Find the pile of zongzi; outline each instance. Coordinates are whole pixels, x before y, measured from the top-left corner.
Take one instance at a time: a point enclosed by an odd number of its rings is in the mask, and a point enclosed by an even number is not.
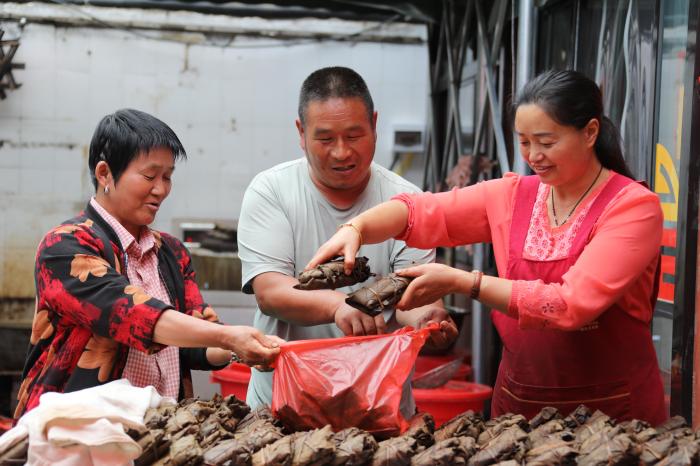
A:
[[[409,429],[401,435],[378,442],[367,432],[355,427],[334,433],[329,425],[319,429],[294,431],[293,426],[283,427],[267,408],[252,410],[237,398],[216,396],[210,401],[184,400],[178,404],[149,410],[145,418],[145,429],[127,431],[142,446],[143,454],[135,461],[136,465],[203,465],[340,466],[397,466],[460,465],[541,466],[564,465],[599,466],[607,465],[676,466],[700,464],[700,432],[694,433],[680,416],[672,418],[660,426],[654,427],[637,420],[618,423],[600,411],[593,412],[582,405],[565,417],[553,407],[545,408],[529,421],[520,415],[507,414],[487,421],[470,411],[457,415],[437,429],[431,416],[424,413],[411,418]],[[0,464],[21,464],[26,458],[26,442],[0,452]]]

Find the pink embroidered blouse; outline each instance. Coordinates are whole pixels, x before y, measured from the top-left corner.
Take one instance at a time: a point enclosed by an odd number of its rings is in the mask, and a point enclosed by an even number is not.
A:
[[[514,280],[508,313],[519,320],[519,326],[524,329],[536,329],[545,327],[571,330],[580,328],[592,322],[614,303],[618,303],[629,315],[646,323],[651,321],[653,309],[650,301],[660,249],[663,218],[658,196],[637,183],[632,183],[620,191],[604,210],[590,234],[588,243],[576,262],[563,277],[562,284]],[[503,277],[507,269],[513,204],[520,176],[508,172],[505,177],[442,193],[402,194],[393,198],[405,203],[409,209],[408,226],[400,238],[412,247],[427,248],[489,242],[493,245],[499,276]],[[551,187],[540,183],[525,246],[524,257],[539,261],[557,260],[567,255],[577,232],[592,202],[605,185],[604,182],[580,204],[566,223],[558,228],[550,226],[546,204]]]

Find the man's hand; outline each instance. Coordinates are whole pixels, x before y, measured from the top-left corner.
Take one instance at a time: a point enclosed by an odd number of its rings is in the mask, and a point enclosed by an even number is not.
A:
[[[382,314],[372,317],[356,309],[342,301],[335,310],[335,322],[339,329],[346,335],[353,335],[357,336],[379,334],[385,333],[386,325]]]
[[[438,350],[443,350],[448,348],[458,336],[458,330],[454,322],[448,315],[447,320],[438,321],[440,325],[439,329],[431,331],[428,341],[426,343],[429,347]],[[437,321],[429,321],[423,326],[426,326],[431,323]]]
[[[397,310],[396,314],[397,321],[404,325],[410,325],[418,329],[425,327],[432,323],[439,323],[439,329],[431,331],[429,338],[426,344],[430,349],[441,350],[448,348],[454,341],[457,337],[459,332],[456,325],[440,302],[418,309],[408,311],[403,311]]]

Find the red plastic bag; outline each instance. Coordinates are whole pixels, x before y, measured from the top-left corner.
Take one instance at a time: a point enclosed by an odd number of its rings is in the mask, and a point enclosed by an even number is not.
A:
[[[330,424],[335,431],[354,426],[380,436],[398,435],[408,429],[408,422],[401,414],[399,408],[404,383],[408,377],[420,350],[428,337],[430,330],[439,328],[438,324],[432,324],[418,331],[408,327],[386,335],[381,335],[298,341],[283,344],[274,366],[272,406],[273,414],[289,426],[297,430],[317,428]]]

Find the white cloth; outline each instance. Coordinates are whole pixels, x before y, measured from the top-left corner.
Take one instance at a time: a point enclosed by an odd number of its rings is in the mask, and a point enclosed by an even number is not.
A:
[[[0,436],[0,451],[6,452],[15,445],[20,442],[24,440],[28,435],[28,430],[26,426],[22,425],[18,425],[4,433],[4,434]]]
[[[0,438],[0,446],[7,436],[16,437],[24,431],[29,434],[28,466],[57,465],[61,466],[104,465],[130,465],[141,453],[141,447],[123,431],[123,426],[138,428],[144,426],[143,421],[147,409],[165,404],[175,404],[175,399],[160,396],[152,386],[141,388],[132,386],[125,378],[102,385],[70,393],[47,392],[41,396],[39,405],[19,419],[18,425]]]
[[[403,192],[421,192],[418,188],[398,175],[374,163],[371,166],[371,176],[367,187],[351,207],[344,210],[337,209],[319,192],[310,177],[307,159],[303,157],[296,160],[280,164],[257,175],[246,190],[238,223],[237,237],[242,268],[242,288],[245,293],[252,293],[252,281],[257,275],[268,272],[276,272],[291,276],[298,276],[321,245],[335,233],[339,225],[347,222],[364,211]],[[404,242],[392,239],[381,243],[362,245],[357,255],[368,257],[371,269],[378,277],[417,264],[434,262],[435,250],[421,250],[407,247]],[[266,334],[274,334],[288,341],[341,337],[343,334],[335,324],[308,326],[295,325],[265,314],[258,309],[255,315],[254,326]],[[252,408],[271,403],[273,373],[252,370],[246,401]],[[411,392],[410,382],[406,382],[401,408],[405,416],[413,416],[415,405]],[[386,309],[383,314],[389,331],[398,328],[393,309]],[[341,292],[348,293],[373,282],[373,277],[352,287],[339,288]]]

